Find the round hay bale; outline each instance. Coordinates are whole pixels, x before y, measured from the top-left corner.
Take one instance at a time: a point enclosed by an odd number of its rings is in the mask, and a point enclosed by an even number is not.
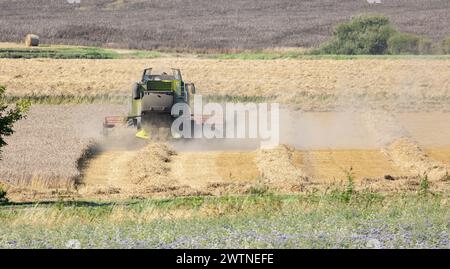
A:
[[[32,34],[28,34],[25,39],[25,45],[29,47],[34,46],[39,46],[39,36]]]

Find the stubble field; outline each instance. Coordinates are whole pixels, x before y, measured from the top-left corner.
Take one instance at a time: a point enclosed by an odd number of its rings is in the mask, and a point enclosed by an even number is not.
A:
[[[0,59],[0,81],[7,87],[9,100],[25,97],[34,102],[28,118],[17,124],[17,133],[8,139],[0,169],[1,181],[10,187],[9,196],[18,200],[51,199],[60,196],[101,198],[164,197],[202,195],[248,194],[254,192],[299,193],[343,186],[352,180],[356,188],[387,192],[408,190],[417,192],[423,179],[429,180],[431,190],[442,192],[448,189],[448,173],[450,146],[447,138],[450,133],[450,64],[447,59],[429,57],[334,59],[226,60],[198,58],[192,55],[180,55],[180,57],[166,56],[153,59],[80,60],[34,59]],[[179,67],[185,80],[196,84],[199,93],[214,101],[251,102],[279,102],[284,105],[281,111],[280,148],[263,151],[245,143],[229,145],[220,140],[207,144],[192,141],[182,144],[175,142],[150,144],[146,147],[144,142],[137,142],[131,129],[119,137],[120,142],[103,141],[100,135],[104,115],[126,115],[130,85],[139,78],[144,67],[154,67],[158,70]]]

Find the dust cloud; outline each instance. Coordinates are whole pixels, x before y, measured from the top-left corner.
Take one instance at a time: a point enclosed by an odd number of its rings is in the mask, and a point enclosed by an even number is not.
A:
[[[349,108],[343,111],[327,112],[305,112],[293,106],[284,105],[280,107],[279,126],[280,144],[286,144],[301,150],[342,149],[379,149],[398,139],[408,138],[427,148],[440,147],[450,147],[450,112],[391,112],[381,109],[373,109],[369,106],[365,109]],[[96,140],[98,150],[102,151],[119,149],[124,150],[138,150],[149,142],[135,137],[136,129],[123,126],[109,131],[106,137],[102,137],[101,126],[98,121],[92,121],[96,123],[85,122],[77,128],[79,133]],[[234,138],[220,138],[210,139],[202,138],[182,139],[166,138],[158,140],[162,142],[168,142],[177,151],[248,151],[260,149],[261,138],[246,138],[242,139]],[[362,106],[361,102],[353,101],[358,107]]]

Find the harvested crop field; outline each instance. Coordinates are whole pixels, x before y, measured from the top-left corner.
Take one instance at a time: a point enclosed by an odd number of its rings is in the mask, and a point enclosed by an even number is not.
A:
[[[0,0],[0,36],[2,41],[20,41],[29,31],[42,36],[44,43],[77,44],[145,49],[160,48],[195,49],[220,49],[312,46],[320,44],[330,38],[333,26],[361,13],[379,13],[387,15],[396,27],[403,31],[429,36],[437,42],[450,35],[450,30],[444,26],[450,24],[449,18],[450,8],[447,0],[384,0],[382,4],[373,5],[364,0],[342,0],[338,1],[328,0],[299,1],[289,0],[267,1],[248,0],[238,1],[202,0],[193,1],[161,0],[153,1],[131,0],[84,0],[77,4],[71,4],[66,1],[58,1],[36,0],[32,1],[18,0],[14,1]]]
[[[176,196],[185,196],[199,194],[209,195],[231,193],[243,193],[259,179],[260,174],[254,162],[255,152],[174,152],[169,145],[152,143],[136,151],[116,150],[101,152],[86,164],[81,182],[81,193],[89,196],[124,197],[147,196],[159,197]]]
[[[146,197],[166,197],[200,195],[242,194],[265,191],[280,193],[294,193],[326,189],[346,183],[350,174],[359,189],[371,188],[376,191],[409,190],[417,191],[422,176],[427,173],[433,191],[444,191],[448,189],[449,153],[446,147],[423,148],[411,139],[397,138],[384,146],[375,144],[360,149],[352,148],[352,137],[346,137],[353,129],[370,134],[370,130],[361,125],[350,126],[347,134],[334,134],[322,126],[323,147],[315,140],[307,147],[309,134],[296,140],[280,141],[292,145],[297,143],[297,147],[283,145],[273,149],[257,149],[237,150],[232,144],[229,150],[223,144],[219,151],[205,147],[193,147],[189,144],[146,143],[133,137],[132,129],[110,140],[100,139],[102,116],[124,113],[124,107],[113,105],[72,105],[56,106],[34,105],[27,120],[20,122],[17,127],[18,133],[8,139],[9,144],[5,149],[5,157],[0,163],[1,182],[10,186],[9,196],[16,200],[55,199],[63,194],[72,197],[89,197],[99,199]],[[335,140],[348,141],[330,149],[326,134],[333,136]],[[310,125],[300,119],[303,129],[316,132],[319,125]],[[440,123],[440,128],[445,130],[450,127]],[[312,117],[314,113],[306,113],[305,118]],[[418,123],[423,116],[417,114]],[[412,124],[415,119],[409,119],[408,124]],[[427,139],[432,140],[435,136],[429,135]]]
[[[357,189],[371,188],[376,191],[418,190],[422,176],[427,175],[432,189],[437,192],[447,190],[449,186],[450,157],[449,144],[438,138],[450,130],[450,113],[430,113],[438,118],[424,126],[439,132],[424,132],[419,126],[428,113],[400,113],[387,120],[382,114],[372,113],[375,124],[363,124],[366,114],[331,113],[303,112],[284,110],[295,119],[282,120],[281,130],[291,135],[281,137],[281,146],[274,149],[238,149],[242,142],[235,145],[218,140],[205,145],[196,141],[186,141],[181,145],[175,142],[163,143],[147,143],[134,137],[134,130],[125,130],[106,140],[100,136],[103,117],[107,115],[119,115],[125,113],[127,107],[120,105],[33,105],[27,119],[17,123],[17,133],[8,138],[0,168],[0,180],[10,188],[9,194],[14,200],[55,199],[62,193],[71,197],[113,198],[240,194],[271,191],[278,193],[293,193],[325,189],[343,184],[352,176]],[[399,129],[407,130],[400,135],[390,128],[389,124],[395,124]],[[336,126],[329,123],[338,121],[345,132],[336,132]],[[380,131],[389,140],[377,141]],[[360,144],[364,136],[374,138]]]
[[[377,150],[318,150],[316,151],[302,152],[304,161],[303,161],[302,165],[313,177],[323,179],[332,182],[338,180],[345,180],[350,172],[353,175],[357,181],[365,178],[382,178],[386,175],[394,175],[398,176],[405,175],[400,170],[391,163],[381,151]]]
[[[259,101],[269,100],[298,105],[302,110],[313,111],[324,111],[373,107],[383,107],[387,109],[412,111],[423,110],[450,110],[450,61],[443,59],[375,59],[335,60],[316,59],[311,60],[218,60],[184,57],[186,58],[174,58],[103,60],[0,59],[0,82],[6,86],[10,96],[29,96],[37,101],[47,98],[64,101],[64,97],[82,101],[83,98],[112,99],[116,97],[123,101],[129,94],[132,83],[139,79],[143,68],[150,67],[165,69],[176,67],[181,69],[185,80],[196,84],[199,93],[210,97],[239,98],[236,100]]]
[[[431,149],[427,149],[427,154],[434,159],[435,159],[445,164],[450,165],[450,148],[429,148]]]
[[[103,117],[109,115],[123,115],[128,110],[125,105],[107,105],[98,103],[87,105],[34,105],[27,119],[17,123],[17,133],[8,139],[0,166],[0,181],[17,189],[8,193],[16,199],[31,199],[27,192],[16,188],[27,188],[43,199],[51,199],[55,196],[45,194],[45,190],[69,190],[71,196],[92,197],[136,197],[240,194],[265,191],[291,193],[327,188],[333,184],[346,181],[350,174],[358,188],[370,187],[380,191],[403,190],[416,190],[424,173],[429,174],[434,190],[447,189],[449,184],[445,176],[449,166],[450,130],[450,65],[449,60],[427,58],[328,60],[324,59],[282,60],[226,60],[204,59],[184,56],[179,58],[170,57],[142,60],[127,59],[117,60],[57,60],[43,59],[21,60],[0,59],[0,82],[7,87],[9,98],[28,96],[34,101],[72,103],[101,100],[108,103],[116,98],[121,102],[127,100],[132,82],[139,79],[143,68],[151,66],[160,68],[181,67],[185,80],[196,84],[199,93],[221,101],[261,102],[270,100],[285,103],[280,112],[280,144],[287,145],[270,151],[259,150],[251,143],[234,143],[219,141],[208,143],[172,143],[167,147],[157,144],[148,147],[136,142],[132,131],[122,135],[126,143],[117,149],[114,141],[101,141],[100,134]],[[145,166],[148,162],[155,166]]]
[[[281,193],[296,193],[342,187],[348,181],[349,175],[353,178],[356,189],[361,190],[369,189],[381,192],[404,191],[418,191],[421,178],[420,170],[409,170],[397,164],[381,151],[367,150],[296,151],[285,146],[281,146],[275,149],[244,152],[222,152],[218,151],[196,152],[175,152],[168,158],[155,159],[149,155],[145,160],[151,160],[152,169],[134,170],[127,169],[135,160],[138,153],[118,151],[103,153],[88,164],[88,168],[82,183],[86,189],[82,189],[82,195],[107,198],[116,197],[166,197],[198,195],[248,194],[253,192],[266,191]],[[436,177],[435,168],[423,167],[428,172],[432,191],[449,191],[448,177]],[[157,144],[149,146],[153,152],[167,146]],[[422,161],[417,161],[418,167],[422,167]],[[103,173],[104,169],[109,169],[107,173]]]
[[[262,184],[284,192],[299,191],[309,188],[321,188],[321,184],[345,181],[350,172],[357,182],[364,182],[369,179],[379,181],[388,176],[395,178],[416,177],[424,173],[429,174],[433,181],[441,182],[448,170],[450,154],[442,136],[449,132],[450,113],[401,113],[394,117],[397,121],[392,123],[403,130],[414,130],[398,136],[383,135],[392,139],[384,144],[376,140],[378,134],[370,128],[375,126],[382,131],[396,133],[383,125],[362,124],[365,115],[342,113],[302,113],[284,108],[284,114],[289,120],[282,118],[281,130],[289,136],[282,135],[280,143],[290,145],[271,150],[259,150],[255,148],[239,149],[243,143],[226,144],[222,141],[201,145],[195,141],[178,144],[174,140],[173,145],[153,144],[145,146],[146,142],[134,138],[132,129],[117,133],[119,139],[101,140],[101,124],[104,116],[125,114],[126,107],[121,105],[34,105],[27,119],[17,123],[17,133],[7,140],[9,144],[4,150],[4,158],[0,163],[0,174],[2,182],[12,186],[41,190],[50,189],[79,189],[78,195],[99,194],[125,196],[152,196],[204,194],[242,193]],[[435,120],[423,125],[423,119],[430,118],[429,114],[433,114]],[[333,122],[337,122],[346,132],[337,132]],[[373,138],[362,143],[364,136]],[[437,132],[425,132],[429,129],[441,131]]]
[[[178,179],[181,184],[188,185],[192,187],[203,187],[211,184],[249,182],[254,182],[258,179],[260,175],[255,163],[255,152],[238,152],[234,151],[228,152],[216,152],[180,152],[173,159],[174,165],[171,170],[172,172],[171,177]]]

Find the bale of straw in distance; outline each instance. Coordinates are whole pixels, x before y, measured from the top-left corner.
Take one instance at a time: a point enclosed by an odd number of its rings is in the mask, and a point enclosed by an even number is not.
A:
[[[25,45],[29,47],[34,46],[39,46],[39,36],[33,34],[29,34],[27,35],[26,36],[25,41]]]

